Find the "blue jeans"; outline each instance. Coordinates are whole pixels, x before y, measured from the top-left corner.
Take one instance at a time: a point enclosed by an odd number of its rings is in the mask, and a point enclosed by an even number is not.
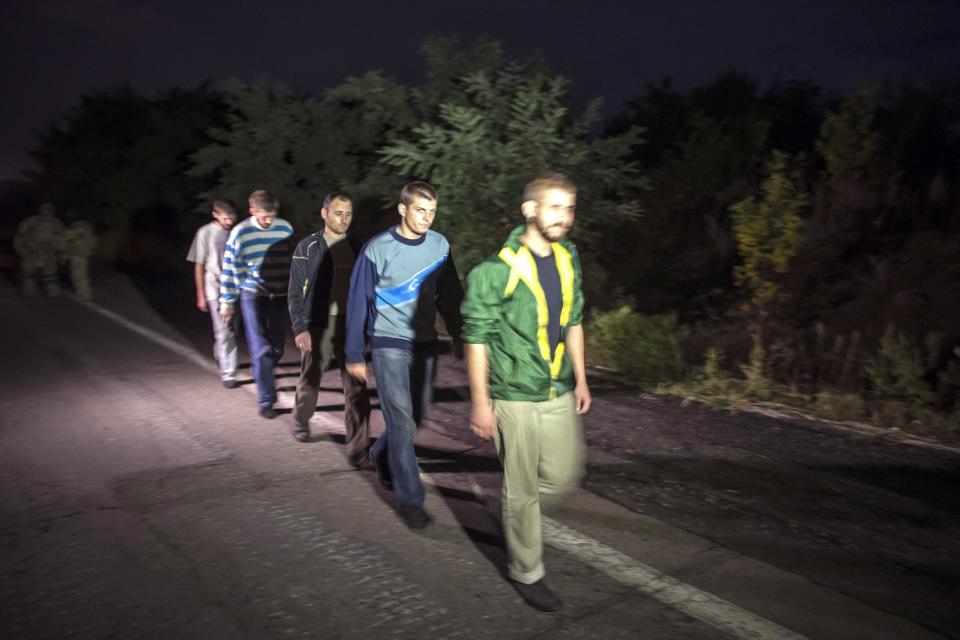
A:
[[[432,400],[435,354],[432,350],[413,351],[395,348],[376,348],[371,351],[379,401],[385,424],[385,431],[376,441],[371,449],[371,455],[381,461],[387,459],[395,492],[402,506],[423,506],[425,491],[419,476],[419,470],[414,449],[414,438],[417,426],[426,414]]]
[[[240,298],[244,326],[251,359],[252,373],[258,389],[258,403],[260,407],[272,407],[277,398],[274,373],[274,367],[278,364],[283,353],[286,327],[289,323],[286,297],[261,295],[242,292]]]

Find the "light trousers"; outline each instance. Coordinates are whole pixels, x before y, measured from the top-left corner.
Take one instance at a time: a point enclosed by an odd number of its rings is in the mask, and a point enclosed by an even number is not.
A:
[[[557,398],[540,402],[493,400],[497,423],[494,438],[499,457],[503,467],[502,504],[503,525],[509,559],[508,571],[511,578],[521,583],[532,584],[544,576],[540,502],[540,495],[558,495],[576,488],[584,473],[585,448],[581,418],[576,414],[574,394],[569,392]]]
[[[222,381],[230,381],[235,379],[237,369],[238,351],[236,331],[238,318],[235,313],[226,324],[220,315],[217,297],[208,293],[207,298],[208,309],[211,319],[214,340],[213,355],[220,371]]]

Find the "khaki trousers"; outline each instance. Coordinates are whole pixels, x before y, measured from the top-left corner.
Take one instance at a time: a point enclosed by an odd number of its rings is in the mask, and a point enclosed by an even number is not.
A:
[[[555,399],[538,402],[498,400],[493,401],[497,422],[494,438],[499,457],[503,467],[502,504],[503,526],[509,558],[509,576],[518,582],[532,584],[544,576],[540,507],[540,495],[557,495],[573,489],[579,484],[584,472],[585,447],[581,419],[576,413],[574,393],[567,393]]]

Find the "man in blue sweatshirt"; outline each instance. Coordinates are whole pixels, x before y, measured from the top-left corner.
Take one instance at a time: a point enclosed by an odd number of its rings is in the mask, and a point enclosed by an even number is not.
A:
[[[400,224],[374,237],[362,248],[351,277],[347,314],[346,347],[347,371],[359,381],[366,381],[365,340],[369,339],[380,404],[386,429],[371,448],[371,456],[382,486],[396,491],[400,505],[400,515],[409,527],[415,529],[426,527],[432,519],[423,508],[425,495],[414,450],[414,435],[431,402],[437,342],[435,323],[437,308],[441,312],[449,334],[459,341],[461,320],[459,308],[463,292],[447,239],[430,228],[436,215],[438,199],[436,192],[428,183],[418,181],[407,184],[401,192],[398,208]]]

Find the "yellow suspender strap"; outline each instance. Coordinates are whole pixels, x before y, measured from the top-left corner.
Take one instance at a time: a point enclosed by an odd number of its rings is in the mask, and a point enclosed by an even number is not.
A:
[[[524,282],[535,298],[537,306],[538,324],[537,342],[541,356],[550,363],[551,378],[556,380],[562,367],[565,345],[561,340],[557,347],[551,361],[549,339],[547,332],[549,312],[545,295],[539,281],[534,260],[528,249],[523,245],[517,252],[504,246],[498,256],[511,267],[509,278],[503,294],[505,298],[510,297],[515,291],[520,281]],[[573,300],[574,273],[571,255],[559,242],[552,245],[561,282],[562,302],[560,326],[565,327],[569,321]]]
[[[500,257],[511,266],[511,271],[507,286],[504,293],[513,294],[519,281],[523,281],[534,296],[537,307],[538,326],[537,341],[541,357],[546,361],[550,362],[550,350],[547,329],[547,323],[549,312],[544,292],[540,286],[534,261],[530,252],[525,246],[521,246],[517,253],[508,248],[501,249]]]

